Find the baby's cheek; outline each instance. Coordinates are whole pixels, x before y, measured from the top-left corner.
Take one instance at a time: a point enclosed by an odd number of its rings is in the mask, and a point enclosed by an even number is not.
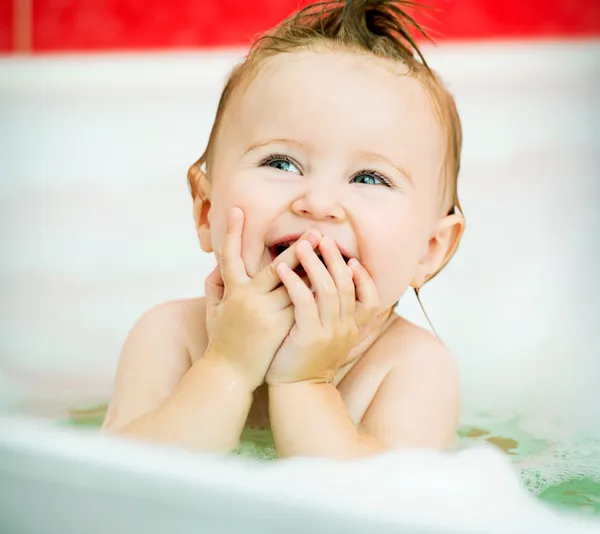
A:
[[[396,248],[388,247],[388,250],[379,259],[370,271],[378,291],[382,309],[387,309],[400,299],[402,295],[410,285],[414,276],[418,262],[415,254],[405,248],[400,247]]]
[[[378,290],[382,308],[383,310],[387,309],[400,299],[402,295],[410,284],[412,278],[409,274],[408,270],[401,264],[397,263],[393,266],[389,265],[376,275],[375,282]]]
[[[244,211],[244,225],[243,234],[248,232],[248,219],[247,210],[241,201],[239,203],[237,198],[229,189],[215,188],[212,201],[209,217],[211,228],[211,234],[212,244],[215,251],[220,251],[226,230],[229,213],[232,208],[237,207]]]

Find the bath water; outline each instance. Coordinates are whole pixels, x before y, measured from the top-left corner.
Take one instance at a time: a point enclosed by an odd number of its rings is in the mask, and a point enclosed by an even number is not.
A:
[[[457,448],[462,448],[480,442],[486,442],[499,448],[509,457],[527,489],[541,500],[558,508],[578,511],[583,514],[600,515],[600,443],[583,435],[566,440],[540,439],[524,429],[519,416],[514,414],[496,414],[488,412],[480,412],[469,417],[469,421],[463,421],[458,432],[459,437]],[[269,429],[247,428],[243,432],[240,444],[233,453],[263,461],[276,460],[276,453],[272,434]],[[98,429],[102,423],[107,405],[72,408],[66,417],[59,419],[58,424],[85,429]]]

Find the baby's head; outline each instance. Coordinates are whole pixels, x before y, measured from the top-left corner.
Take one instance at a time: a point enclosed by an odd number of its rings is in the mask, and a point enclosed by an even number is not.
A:
[[[345,256],[355,256],[370,273],[380,293],[382,310],[390,308],[410,285],[418,289],[443,268],[457,247],[464,225],[457,196],[457,178],[460,164],[461,126],[453,99],[422,57],[407,28],[414,25],[401,8],[402,2],[352,0],[345,2],[325,2],[307,7],[257,40],[245,60],[233,70],[224,89],[206,151],[189,173],[197,230],[203,250],[216,253],[217,260],[229,210],[235,205],[246,212],[242,254],[249,276],[254,276],[284,247],[308,229],[315,228],[334,239]]]

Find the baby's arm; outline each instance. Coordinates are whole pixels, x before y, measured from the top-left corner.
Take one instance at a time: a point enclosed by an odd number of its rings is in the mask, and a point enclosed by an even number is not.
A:
[[[241,256],[243,220],[243,211],[232,209],[221,249],[221,261],[205,281],[206,301],[202,301],[201,313],[182,313],[182,304],[159,307],[146,314],[134,328],[126,342],[117,374],[113,404],[110,408],[105,427],[122,433],[175,443],[206,452],[229,451],[237,445],[251,406],[254,390],[262,383],[276,351],[288,334],[293,323],[293,312],[287,292],[280,284],[277,269],[278,263],[285,262],[293,268],[298,265],[294,244],[250,280]],[[309,232],[302,237],[316,247],[320,239],[320,234]],[[189,351],[191,346],[203,356],[191,365]]]
[[[341,394],[332,384],[298,383],[269,388],[272,422],[280,456],[313,455],[346,458],[368,455],[390,449],[409,447],[444,449],[453,444],[456,439],[459,405],[459,379],[456,364],[445,346],[432,336],[399,319],[387,338],[374,346],[371,353],[363,356],[369,360],[356,371],[376,375],[381,361],[391,361],[389,368],[370,403],[364,398],[362,402],[369,406],[357,429],[352,421],[343,399],[343,393],[355,396],[357,391],[344,392],[344,383],[340,385]]]
[[[204,319],[204,314],[189,313],[190,306],[199,305],[189,301],[165,304],[152,309],[141,318],[131,331],[124,346],[116,375],[113,398],[104,425],[105,429],[116,433],[147,438],[158,441],[174,443],[191,449],[212,452],[228,451],[236,447],[250,408],[253,395],[232,367],[207,354],[191,366],[185,325],[194,319]],[[199,346],[206,347],[206,340],[200,340]],[[199,323],[193,331],[202,330]]]

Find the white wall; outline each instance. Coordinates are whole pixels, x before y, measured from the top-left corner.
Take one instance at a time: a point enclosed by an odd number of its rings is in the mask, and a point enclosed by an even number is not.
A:
[[[5,377],[4,392],[11,395],[23,387],[39,396],[89,398],[107,396],[120,348],[130,324],[148,307],[165,300],[200,295],[213,259],[202,254],[196,243],[186,182],[186,169],[202,152],[225,75],[240,52],[213,54],[81,58],[3,59],[0,63],[0,236],[2,248],[0,267],[0,365]],[[592,425],[594,407],[600,406],[600,312],[599,256],[600,143],[599,138],[600,42],[577,43],[452,46],[430,51],[430,63],[439,70],[455,94],[464,123],[465,141],[460,191],[469,226],[464,241],[445,273],[422,292],[424,303],[439,333],[454,351],[462,369],[465,410],[489,408],[529,413],[535,423],[551,419],[567,425]],[[425,325],[412,297],[408,295],[400,308]]]

